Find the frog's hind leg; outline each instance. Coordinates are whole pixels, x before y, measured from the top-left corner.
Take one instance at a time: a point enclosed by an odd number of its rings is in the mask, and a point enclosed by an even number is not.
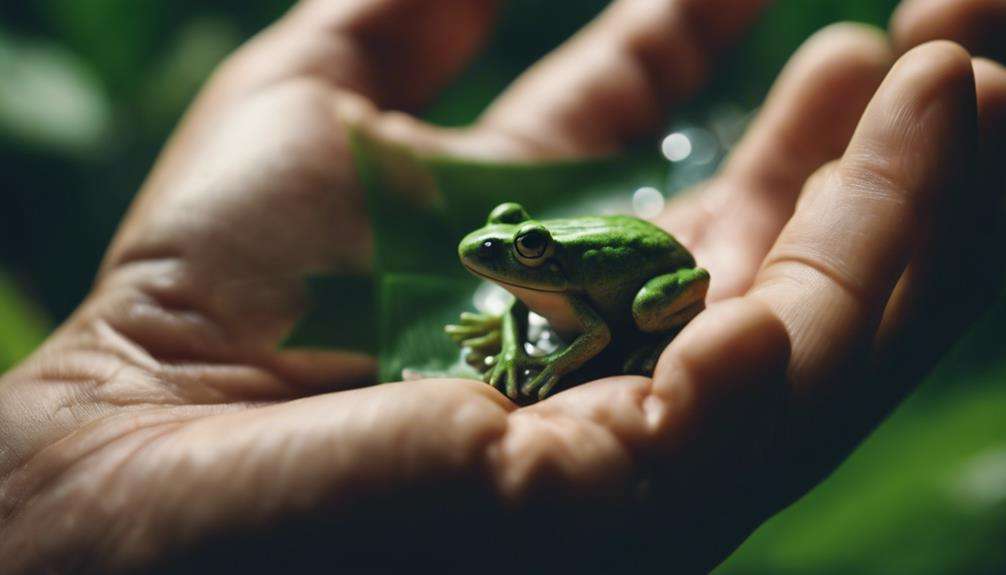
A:
[[[641,346],[631,353],[624,362],[622,368],[625,375],[636,375],[651,376],[660,357],[664,351],[680,330],[675,330],[674,332],[659,338],[653,342]]]
[[[704,301],[709,286],[710,276],[706,270],[699,268],[680,270],[674,273],[658,276],[652,279],[642,287],[633,302],[632,311],[637,327],[643,332],[656,334],[674,331],[686,324],[704,309]]]

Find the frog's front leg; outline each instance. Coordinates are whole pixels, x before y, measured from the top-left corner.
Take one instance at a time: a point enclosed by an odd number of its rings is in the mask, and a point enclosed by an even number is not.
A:
[[[501,337],[500,350],[494,361],[492,368],[485,373],[484,380],[493,387],[502,390],[501,385],[505,383],[505,394],[515,401],[519,399],[518,391],[518,379],[528,367],[537,366],[539,362],[527,356],[524,346],[527,338],[528,318],[529,311],[525,304],[518,299],[514,300],[503,314],[501,327],[499,332]]]
[[[635,297],[632,307],[632,312],[637,326],[641,331],[649,333],[661,333],[673,330],[686,324],[704,309],[704,302],[709,286],[710,276],[706,270],[699,268],[680,270],[674,273],[659,276],[652,279],[643,286]]]
[[[582,325],[584,330],[573,342],[563,349],[542,358],[546,367],[522,388],[521,392],[527,397],[536,392],[539,400],[545,398],[563,377],[579,368],[606,348],[611,340],[611,331],[603,319],[585,302],[577,297],[571,296],[569,302]]]
[[[445,332],[461,347],[466,349],[464,358],[467,363],[482,373],[488,369],[485,362],[486,358],[498,355],[501,349],[501,334],[502,318],[498,315],[479,313],[462,312],[460,325],[445,325]]]

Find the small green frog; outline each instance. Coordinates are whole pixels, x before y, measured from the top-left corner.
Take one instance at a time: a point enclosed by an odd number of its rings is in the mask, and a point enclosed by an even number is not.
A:
[[[472,273],[495,283],[513,294],[514,300],[502,315],[462,313],[461,325],[446,326],[447,333],[481,365],[485,381],[518,402],[546,398],[559,382],[590,363],[595,365],[589,376],[598,377],[620,372],[650,375],[662,350],[683,326],[702,311],[710,277],[707,271],[697,267],[693,255],[669,234],[650,223],[629,216],[607,216],[535,221],[519,204],[505,203],[492,210],[486,225],[463,238],[458,249],[462,264]],[[529,310],[545,318],[552,329],[570,344],[544,356],[533,356],[526,351]]]

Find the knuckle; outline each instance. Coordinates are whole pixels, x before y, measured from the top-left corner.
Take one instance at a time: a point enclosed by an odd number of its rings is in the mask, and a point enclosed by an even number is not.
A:
[[[870,25],[847,22],[842,22],[830,25],[814,34],[804,45],[801,52],[819,66],[834,74],[864,70],[887,69],[893,59],[891,50],[882,31]]]

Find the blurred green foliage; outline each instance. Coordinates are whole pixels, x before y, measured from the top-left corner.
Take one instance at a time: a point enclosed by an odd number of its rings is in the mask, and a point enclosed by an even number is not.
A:
[[[288,8],[289,0],[216,0],[39,0],[0,4],[0,160],[4,178],[4,206],[0,218],[0,371],[22,358],[80,302],[117,223],[171,129],[205,77],[225,55]],[[723,573],[1006,573],[1006,440],[1006,364],[1002,342],[1006,306],[1000,305],[950,357],[935,376],[832,478],[799,503],[766,524],[719,572]],[[512,78],[588,20],[607,3],[602,0],[510,0],[501,26],[487,51],[427,113],[436,122],[455,125],[470,121]],[[743,51],[725,64],[711,92],[751,108],[757,104],[789,54],[815,29],[840,18],[883,24],[896,2],[892,0],[782,0],[757,29]],[[683,116],[699,117],[716,97],[699,99],[686,109]]]

